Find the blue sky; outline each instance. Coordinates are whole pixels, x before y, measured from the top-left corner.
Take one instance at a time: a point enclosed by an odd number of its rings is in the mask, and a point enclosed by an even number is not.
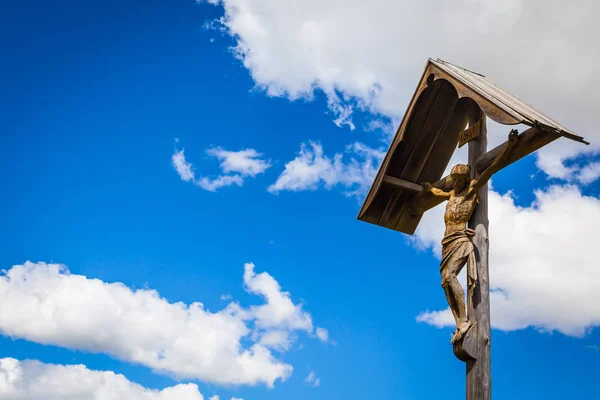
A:
[[[246,400],[355,398],[408,399],[464,398],[465,366],[452,355],[436,255],[441,219],[436,208],[412,242],[402,234],[356,221],[356,214],[378,162],[416,84],[427,57],[404,55],[397,83],[371,64],[373,57],[356,43],[352,58],[293,58],[301,54],[338,54],[324,45],[334,40],[330,35],[286,53],[296,43],[272,28],[274,20],[286,25],[277,5],[248,1],[199,3],[189,0],[131,2],[5,2],[2,6],[2,109],[0,227],[1,308],[0,319],[0,392],[9,398],[38,399],[42,374],[53,372],[65,386],[75,386],[93,371],[113,371],[138,384],[130,393],[191,383],[198,385],[176,398],[241,398]],[[600,222],[597,146],[584,149],[556,143],[543,156],[529,156],[494,176],[490,218],[492,287],[494,282],[492,366],[495,398],[588,398],[595,396],[600,344],[599,273],[590,248],[599,240],[593,225]],[[258,344],[270,355],[238,373],[228,362],[228,346],[237,346],[234,356]],[[548,111],[561,108],[567,124],[581,109],[566,96],[544,96],[539,99]],[[207,191],[196,182],[234,175],[241,183]],[[174,166],[173,158],[181,150],[195,177],[185,181]],[[431,46],[429,57],[455,55],[459,64],[470,56]],[[188,305],[200,301],[211,318],[196,320]],[[595,142],[590,123],[577,120],[575,130]],[[535,79],[522,88],[524,95],[548,89]],[[165,352],[153,362],[131,349]],[[79,379],[72,369],[54,370],[52,365],[86,366]],[[492,143],[502,141],[509,129],[495,127]],[[265,372],[272,365],[293,367],[292,373]],[[282,336],[275,346],[260,341],[269,333]],[[510,20],[492,20],[500,26],[518,22],[526,10]],[[223,340],[222,353],[211,354],[211,342]],[[21,381],[10,383],[9,372],[21,370]],[[365,26],[362,34],[378,38],[374,27]],[[236,152],[250,149],[256,153],[250,160]],[[99,393],[91,382],[81,393]],[[225,326],[215,319],[227,313]]]

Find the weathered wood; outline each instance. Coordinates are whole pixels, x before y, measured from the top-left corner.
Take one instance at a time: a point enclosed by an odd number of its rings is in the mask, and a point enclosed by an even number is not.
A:
[[[458,148],[462,147],[467,143],[478,138],[481,130],[480,129],[479,125],[480,121],[474,125],[470,126],[466,129],[463,131],[459,133],[459,139]]]
[[[415,182],[423,182],[421,181],[433,182],[437,181],[442,175],[455,151],[458,140],[458,135],[466,127],[471,110],[478,106],[474,101],[468,98],[462,98],[457,103],[453,111],[452,117],[439,137],[433,149],[429,155],[427,162]]]
[[[476,234],[473,239],[477,268],[477,280],[472,295],[468,294],[467,311],[470,319],[474,319],[476,323],[472,330],[472,334],[475,341],[475,360],[469,360],[466,365],[467,375],[467,400],[491,400],[491,367],[490,352],[491,342],[490,319],[489,283],[488,213],[488,186],[487,184],[480,189],[478,196],[478,203],[469,222],[469,227],[475,230]],[[479,175],[477,161],[485,154],[487,145],[487,137],[483,135],[477,140],[469,143],[469,161],[473,179]]]
[[[409,125],[406,132],[407,144],[402,151],[390,164],[387,175],[398,177],[410,181],[415,180],[426,161],[431,148],[435,143],[440,132],[451,114],[458,99],[456,91],[452,85],[443,79],[432,83],[432,89],[439,88],[431,105],[426,115],[420,115],[417,119],[409,121]],[[393,229],[398,221],[402,207],[408,199],[403,193],[394,192],[389,199],[378,225]],[[408,146],[410,137],[417,137],[420,139]],[[419,114],[416,110],[415,117]]]
[[[555,132],[534,128],[530,128],[519,135],[519,140],[505,161],[500,164],[500,168],[503,168],[534,152],[544,146],[559,138],[559,134]],[[429,193],[418,193],[409,202],[409,208],[417,217],[426,211],[440,204],[443,200],[434,196]],[[484,154],[477,160],[476,167],[478,173],[482,173],[485,169],[491,165],[494,160],[508,144],[505,142],[492,150]],[[446,176],[431,185],[445,191],[451,190],[452,186],[450,177]]]
[[[411,215],[409,211],[419,208],[412,204],[406,204],[412,200],[411,195],[397,190],[383,182],[383,177],[387,175],[418,183],[422,180],[432,182],[440,179],[441,173],[435,174],[427,172],[428,177],[412,178],[401,175],[406,172],[406,165],[413,157],[413,150],[423,140],[427,142],[431,134],[430,130],[420,128],[430,112],[437,114],[431,108],[432,102],[437,102],[436,91],[447,85],[453,86],[458,95],[458,104],[465,99],[477,104],[489,118],[506,125],[523,124],[545,131],[545,137],[535,137],[531,145],[534,149],[527,150],[524,145],[524,153],[516,156],[510,163],[555,139],[559,135],[587,144],[585,140],[520,100],[481,75],[441,60],[434,61],[430,59],[415,91],[400,125],[393,139],[358,215],[358,219],[383,226],[409,234],[413,234],[421,218],[421,214]],[[431,171],[436,170],[442,159],[433,156],[442,141],[447,141],[447,132],[442,132],[437,137],[434,149],[428,157],[421,175],[427,170]],[[421,165],[421,159],[418,155],[416,164],[409,164],[416,169]],[[446,147],[451,153],[455,147]],[[430,169],[430,164],[435,164],[436,168]]]
[[[456,147],[459,132],[463,130],[467,124],[470,113],[478,106],[472,99],[464,98],[458,101],[453,111],[453,115],[438,139],[419,175],[417,179],[411,180],[415,182],[431,182],[437,180],[443,173]],[[407,202],[396,225],[395,230],[408,233],[414,232],[422,216],[405,211],[409,205]]]
[[[542,130],[535,128],[530,128],[519,135],[519,140],[516,146],[513,148],[505,161],[498,166],[503,168],[534,152],[544,146],[561,137],[561,135],[555,132],[547,130]],[[491,165],[494,160],[503,150],[508,145],[507,141],[481,156],[477,161],[477,172],[482,173],[485,169]]]
[[[429,156],[441,133],[445,131],[449,121],[454,114],[453,112],[458,99],[456,91],[450,84],[444,81],[444,85],[434,106],[435,111],[430,114],[422,128],[421,139],[414,147],[407,160],[402,171],[401,178],[408,181],[415,181],[429,160]],[[384,214],[385,218],[382,218],[381,225],[394,229],[399,221],[401,215],[410,196],[399,202],[393,197],[389,203]]]
[[[437,66],[432,68],[432,72],[437,80],[441,78],[447,80],[457,89],[460,98],[467,97],[473,99],[489,118],[501,124],[508,125],[514,125],[522,122],[520,118],[516,117],[511,109],[501,102],[494,101],[494,99],[488,95],[482,95],[471,85],[458,79],[439,67]]]
[[[408,159],[413,152],[414,146],[416,145],[426,123],[430,117],[436,106],[440,106],[440,96],[445,97],[444,90],[448,90],[451,86],[448,82],[441,80],[435,81],[429,80],[427,86],[416,100],[416,104],[414,109],[404,128],[401,132],[402,138],[394,149],[386,171],[388,175],[398,176],[402,173]]]
[[[406,144],[407,140],[406,136],[407,128],[416,113],[420,113],[422,108],[427,110],[427,105],[423,104],[424,99],[431,95],[433,91],[440,89],[432,88],[434,80],[431,72],[432,66],[429,61],[412,98],[386,154],[375,179],[359,212],[358,218],[364,221],[371,223],[378,224],[385,207],[393,192],[393,189],[386,185],[382,185],[383,181],[383,177],[390,168],[390,163],[395,159],[394,155],[401,151]]]
[[[413,192],[419,192],[424,188],[420,185],[398,178],[393,177],[388,175],[383,177],[383,182],[391,185],[398,189],[405,190]]]
[[[406,160],[401,177],[405,179],[412,180],[417,179],[428,160],[431,152],[441,135],[445,131],[455,112],[455,109],[458,98],[455,88],[446,81],[443,81],[443,87],[431,113],[430,114],[420,134],[420,139],[415,145],[410,155]]]
[[[445,62],[429,60],[425,71],[358,215],[358,219],[413,235],[424,212],[449,198],[445,216],[447,234],[443,239],[445,255],[441,266],[442,282],[448,302],[456,319],[456,330],[452,340],[455,355],[467,364],[467,400],[491,400],[491,338],[489,289],[488,188],[487,183],[479,189],[477,206],[473,197],[464,196],[467,168],[461,165],[454,169],[456,194],[424,191],[421,183],[437,181],[432,186],[447,192],[453,188],[453,181],[449,176],[440,178],[459,142],[459,135],[469,119],[470,129],[462,133],[460,143],[469,142],[469,163],[473,179],[485,173],[472,187],[479,188],[494,173],[562,136],[585,143],[583,139],[478,74]],[[510,148],[506,142],[486,154],[485,116],[507,125],[522,123],[531,127],[517,138],[511,132],[509,136]],[[468,251],[468,287],[466,300],[458,291],[456,276],[465,258],[459,251]],[[466,216],[473,212],[468,224],[471,229],[465,230]],[[474,252],[467,240],[471,236]],[[503,161],[494,163],[500,154]]]
[[[462,361],[467,362],[476,359],[477,355],[477,338],[475,334],[477,324],[475,325],[460,339],[454,343],[453,348],[454,353],[456,357]]]

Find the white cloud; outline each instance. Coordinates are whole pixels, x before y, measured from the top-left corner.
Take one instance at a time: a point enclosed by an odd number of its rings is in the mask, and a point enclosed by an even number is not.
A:
[[[351,129],[349,130],[354,130],[355,126],[352,120],[353,106],[346,104],[333,93],[328,95],[328,108],[333,112],[336,117],[333,122],[339,127],[346,125]]]
[[[243,400],[243,398],[232,397],[231,400]]]
[[[266,299],[267,303],[259,306],[250,306],[250,312],[254,316],[256,326],[261,329],[276,329],[283,328],[289,331],[302,330],[310,333],[314,330],[311,315],[302,310],[302,305],[297,305],[292,302],[289,293],[281,291],[280,285],[272,276],[265,272],[257,274],[254,270],[255,266],[251,262],[244,265],[244,282],[249,293],[263,296]]]
[[[242,186],[246,177],[254,177],[262,173],[271,166],[270,161],[261,159],[262,154],[253,149],[246,149],[238,151],[230,151],[219,148],[213,148],[206,151],[209,156],[216,158],[220,161],[220,168],[223,173],[215,177],[206,176],[196,177],[193,165],[186,160],[184,153],[184,149],[178,150],[176,148],[172,158],[172,163],[182,180],[189,182],[193,182],[204,190],[215,192],[221,188],[235,185]]]
[[[509,193],[503,196],[491,190],[489,195],[490,221],[490,270],[492,327],[508,331],[532,327],[546,331],[559,331],[567,335],[580,336],[593,327],[600,325],[600,271],[594,249],[598,242],[600,221],[600,199],[582,195],[577,187],[566,185],[535,191],[536,201],[529,207],[518,207]],[[443,234],[443,205],[424,218],[416,234],[418,243],[423,247],[433,247],[438,257],[440,248],[438,244]],[[446,310],[422,313],[417,319],[437,326],[450,326],[454,323],[450,311]]]
[[[204,399],[196,384],[180,384],[160,390],[149,389],[128,380],[122,375],[109,371],[97,371],[88,369],[83,365],[61,365],[45,364],[32,360],[21,361],[11,358],[2,358],[0,362],[0,398],[15,400],[63,400],[67,399],[78,400],[96,399],[101,400],[200,400]]]
[[[589,184],[600,178],[600,162],[594,162],[588,164],[579,171],[577,178],[581,183],[585,184]]]
[[[565,159],[560,154],[554,153],[540,153],[536,161],[536,165],[550,177],[565,180],[571,182],[577,182],[584,185],[590,184],[600,177],[600,162],[589,161],[588,163],[574,164],[568,166],[564,164]]]
[[[214,395],[208,400],[220,400],[219,396],[218,395]]]
[[[559,155],[554,153],[541,153],[536,160],[536,165],[546,173],[549,177],[556,178],[572,182],[577,182],[584,185],[590,184],[600,177],[600,162],[595,162],[591,161],[587,163],[575,164],[567,166],[564,162],[564,158]]]
[[[285,332],[289,337],[297,330],[313,335],[312,317],[291,301],[289,293],[282,292],[279,283],[267,273],[255,274],[253,264],[245,264],[244,282],[250,293],[262,295],[266,300],[265,304],[244,308],[233,302],[218,312],[210,312],[200,303],[186,304],[169,302],[152,289],[133,290],[120,283],[109,283],[70,273],[63,265],[27,262],[14,266],[0,277],[0,334],[44,344],[99,353],[105,353],[122,360],[147,366],[160,373],[168,373],[184,378],[194,378],[218,384],[264,384],[271,387],[277,379],[284,380],[292,373],[292,366],[274,357],[267,346],[260,343],[260,338],[273,332]],[[242,346],[242,339],[250,344]],[[278,346],[280,351],[290,347],[286,347]]]
[[[395,134],[396,130],[395,122],[386,119],[380,118],[372,118],[363,128],[364,130],[370,132],[377,131],[379,130],[385,134],[383,135],[391,138]]]
[[[267,348],[279,351],[286,351],[290,349],[292,343],[292,339],[288,331],[278,330],[272,330],[264,333],[260,336],[260,344]]]
[[[310,141],[308,147],[304,142],[297,157],[287,163],[284,170],[280,175],[275,183],[268,187],[268,192],[277,193],[281,191],[294,191],[315,190],[321,186],[330,189],[337,185],[344,187],[347,195],[364,195],[372,183],[385,152],[381,150],[370,148],[361,143],[354,143],[346,147],[346,154],[350,156],[349,161],[345,160],[343,154],[337,153],[331,159],[325,155],[321,144]]]
[[[329,341],[329,333],[327,329],[319,327],[317,327],[316,331],[316,335],[319,339],[320,341],[325,343]]]
[[[173,166],[176,170],[182,180],[188,182],[193,181],[195,176],[190,163],[186,161],[184,153],[184,149],[178,151],[176,150],[172,157],[172,162]]]
[[[536,165],[542,170],[550,177],[562,179],[567,180],[571,179],[573,175],[577,170],[577,166],[571,167],[567,167],[564,163],[564,157],[557,153],[545,153],[543,152],[537,155]]]
[[[269,161],[261,159],[262,154],[253,149],[247,149],[235,152],[225,150],[221,148],[213,148],[208,150],[207,149],[207,154],[215,157],[221,161],[221,168],[224,173],[238,173],[243,176],[249,176],[253,177],[266,171],[271,166]]]
[[[242,177],[238,175],[233,175],[229,176],[228,175],[224,176],[219,176],[215,178],[202,177],[194,182],[203,189],[211,192],[215,192],[219,189],[225,187],[236,185],[240,187],[242,186],[244,181]]]
[[[595,127],[595,116],[600,112],[596,94],[600,91],[600,80],[595,67],[600,61],[600,49],[594,38],[600,35],[596,17],[600,12],[600,3],[594,0],[581,0],[576,3],[542,0],[458,0],[450,2],[439,0],[414,1],[404,0],[304,0],[300,2],[283,2],[276,0],[209,0],[212,4],[224,6],[224,14],[218,25],[232,36],[236,42],[234,53],[248,70],[257,86],[271,96],[312,99],[315,91],[324,92],[338,124],[352,126],[351,111],[358,108],[399,121],[405,110],[428,57],[439,57],[482,73],[575,131],[591,139],[592,146],[586,146],[564,139],[543,149],[540,154],[550,155],[560,162],[581,152],[600,148],[600,132]],[[506,138],[504,130],[500,138],[491,138],[490,142],[498,143]]]
[[[316,387],[320,386],[320,378],[317,378],[314,372],[312,371],[311,371],[305,380],[305,383],[311,386]]]

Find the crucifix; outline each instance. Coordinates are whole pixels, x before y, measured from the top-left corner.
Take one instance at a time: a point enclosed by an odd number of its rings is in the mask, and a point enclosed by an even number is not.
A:
[[[561,137],[588,144],[585,140],[493,83],[482,75],[441,60],[429,59],[414,95],[358,215],[360,220],[412,235],[424,213],[444,201],[448,201],[444,217],[446,229],[442,239],[441,284],[457,326],[451,340],[455,356],[466,363],[466,400],[491,400],[491,370],[490,349],[491,343],[489,285],[488,191],[487,182],[494,173]],[[505,125],[523,124],[530,127],[520,134],[514,129],[510,131],[506,142],[487,152],[486,118]],[[441,178],[456,148],[468,144],[468,165],[459,164],[453,167],[449,175]],[[467,288],[466,295],[456,276],[467,265]]]

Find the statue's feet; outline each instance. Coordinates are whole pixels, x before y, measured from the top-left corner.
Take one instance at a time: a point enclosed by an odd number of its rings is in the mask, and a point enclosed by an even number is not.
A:
[[[461,339],[463,336],[474,324],[472,321],[468,320],[463,322],[458,326],[456,331],[451,340],[451,344],[453,344],[457,341]]]
[[[459,332],[458,327],[453,333],[453,335],[450,341],[451,344],[453,344],[457,339],[458,341],[457,336]]]

